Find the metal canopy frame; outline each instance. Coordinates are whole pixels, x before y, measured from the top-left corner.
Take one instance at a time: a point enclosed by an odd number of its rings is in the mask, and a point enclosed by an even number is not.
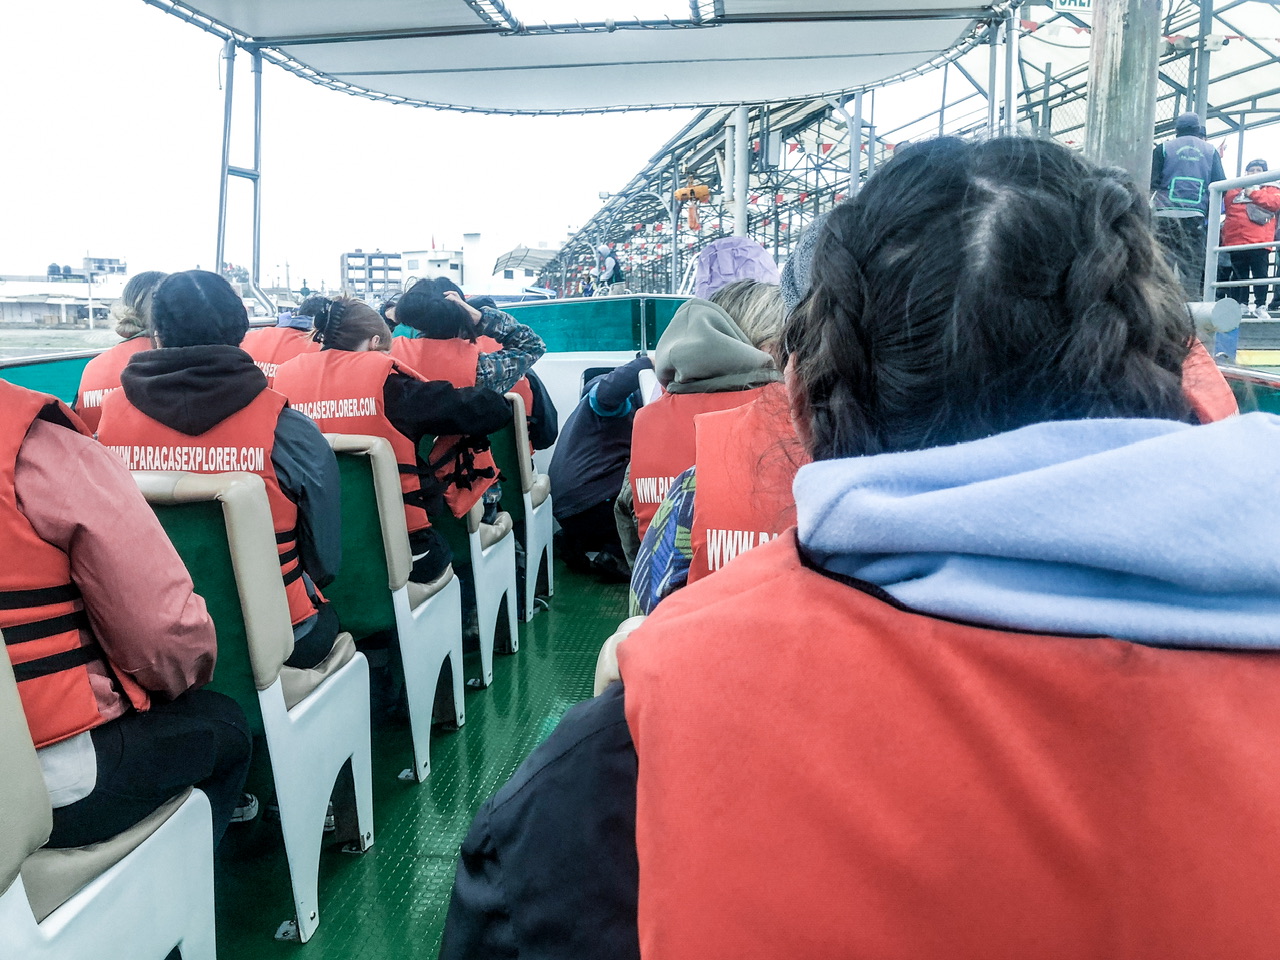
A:
[[[750,137],[757,146],[776,133],[785,141],[783,163],[774,167],[758,146],[752,156],[748,232],[783,263],[805,226],[852,193],[850,156],[858,157],[856,180],[864,180],[898,143],[942,134],[973,138],[1013,132],[1055,139],[1074,148],[1083,148],[1088,82],[1087,20],[1037,4],[1022,7],[1019,16],[991,16],[968,51],[943,62],[925,96],[911,91],[926,84],[913,80],[864,87],[861,121],[846,128],[840,112],[852,112],[855,99],[799,101],[750,109]],[[544,274],[542,284],[569,293],[588,274],[599,242],[619,246],[630,289],[645,293],[669,290],[681,258],[692,258],[708,243],[732,232],[724,159],[725,126],[733,111],[709,108],[678,133],[566,244]],[[1257,0],[1176,0],[1164,19],[1162,33],[1169,40],[1160,58],[1155,141],[1172,135],[1174,118],[1186,110],[1197,110],[1205,117],[1211,141],[1280,122],[1280,7]],[[700,231],[676,230],[674,240],[677,268],[673,269],[666,210],[650,194],[667,197],[690,176],[712,188],[713,200]],[[1251,9],[1274,12],[1275,29],[1266,36],[1245,34],[1238,19]],[[1232,67],[1203,37],[1225,38],[1256,56],[1254,62]],[[1082,38],[1078,45],[1061,44],[1049,39],[1058,31]],[[1012,25],[1013,44],[1004,43],[1002,33]],[[1040,57],[1052,50],[1062,66]],[[1041,11],[1042,21],[1027,17]]]

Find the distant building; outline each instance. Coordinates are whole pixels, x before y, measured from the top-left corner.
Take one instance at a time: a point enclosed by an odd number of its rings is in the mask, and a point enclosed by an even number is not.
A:
[[[403,254],[404,280],[406,290],[415,280],[428,279],[446,276],[462,287],[464,270],[464,255],[462,250],[431,249],[418,251],[407,251]]]
[[[378,251],[367,253],[358,248],[352,252],[342,254],[340,260],[341,286],[344,291],[363,300],[372,301],[383,299],[402,290],[402,255],[398,253],[385,253]]]

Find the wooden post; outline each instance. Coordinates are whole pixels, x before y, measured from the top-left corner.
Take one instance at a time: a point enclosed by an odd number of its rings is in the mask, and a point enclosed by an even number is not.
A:
[[[1085,153],[1094,163],[1125,168],[1131,175],[1141,191],[1149,184],[1154,133],[1161,8],[1160,0],[1096,0],[1094,5]]]

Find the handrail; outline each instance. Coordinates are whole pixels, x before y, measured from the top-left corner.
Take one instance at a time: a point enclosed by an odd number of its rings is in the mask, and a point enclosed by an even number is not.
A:
[[[1280,389],[1280,374],[1275,374],[1230,364],[1218,363],[1219,369],[1227,380],[1233,379],[1248,383]]]
[[[1220,243],[1223,209],[1222,196],[1229,190],[1268,183],[1280,182],[1280,169],[1209,183],[1209,211],[1202,299],[1207,302],[1216,300],[1215,290],[1254,286],[1280,286],[1280,278],[1257,278],[1246,281],[1217,281],[1217,264],[1219,251],[1227,251],[1278,247],[1280,241],[1274,240],[1265,243],[1223,247]]]

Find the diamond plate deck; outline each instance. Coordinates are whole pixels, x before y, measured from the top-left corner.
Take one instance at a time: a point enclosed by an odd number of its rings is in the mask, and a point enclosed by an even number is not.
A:
[[[307,945],[274,941],[273,934],[281,922],[292,917],[292,901],[278,828],[261,822],[231,828],[216,858],[218,953],[225,960],[268,958],[371,960],[394,957],[434,957],[438,952],[459,845],[479,804],[501,785],[572,704],[590,696],[598,648],[626,615],[626,588],[600,584],[558,565],[551,609],[538,614],[530,624],[520,624],[520,652],[495,658],[494,683],[487,689],[466,691],[466,726],[455,732],[436,731],[432,743],[432,775],[421,785],[400,782],[396,775],[412,762],[408,727],[375,722],[373,743],[376,843],[367,854],[352,857],[331,846],[322,855],[320,880],[321,924]],[[467,655],[466,676],[479,675],[478,655]]]

